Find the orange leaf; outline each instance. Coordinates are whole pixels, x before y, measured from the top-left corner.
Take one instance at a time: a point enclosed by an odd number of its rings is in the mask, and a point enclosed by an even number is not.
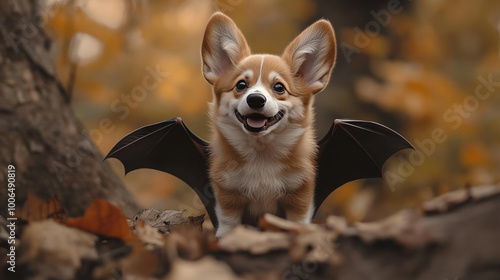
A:
[[[68,226],[76,228],[99,235],[110,237],[119,238],[123,240],[128,240],[133,236],[127,222],[127,218],[119,208],[102,199],[95,199],[86,211],[84,217],[70,218],[64,222]]]
[[[29,192],[26,200],[19,211],[17,213],[17,218],[22,219],[29,222],[39,221],[44,220],[49,218],[53,218],[57,220],[60,220],[64,218],[64,211],[56,198],[52,196],[47,200],[42,199],[33,194],[34,193]]]

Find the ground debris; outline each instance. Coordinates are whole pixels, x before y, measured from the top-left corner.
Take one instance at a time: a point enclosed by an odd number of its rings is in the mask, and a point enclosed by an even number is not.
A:
[[[493,195],[500,194],[500,185],[482,185],[484,186],[469,187],[444,194],[423,203],[422,208],[426,214],[439,213],[445,212],[453,208],[463,204],[469,200],[476,201],[493,196]]]
[[[31,222],[44,220],[50,218],[57,220],[61,220],[65,218],[65,213],[58,200],[53,196],[52,196],[47,199],[42,199],[35,195],[31,192],[29,192],[26,200],[22,206],[17,213],[17,217],[25,221]]]
[[[123,240],[129,240],[133,236],[128,226],[126,217],[118,207],[102,199],[95,199],[85,212],[84,217],[70,218],[63,221],[63,223],[71,227],[77,228],[102,236],[122,239]]]
[[[264,254],[274,250],[284,250],[288,249],[291,243],[291,237],[287,234],[283,232],[261,232],[255,229],[248,228],[244,226],[239,226],[219,240],[218,245],[221,250],[228,252],[239,252],[244,251],[256,255]]]
[[[147,247],[147,249],[151,250],[155,248],[156,247],[160,247],[164,246],[165,236],[161,234],[158,230],[158,229],[152,227],[141,220],[136,223],[135,228],[135,233],[138,238],[142,241],[143,245]]]
[[[26,270],[39,279],[127,279],[141,280],[188,279],[330,279],[351,280],[366,279],[366,274],[375,279],[446,279],[450,275],[463,279],[500,279],[500,272],[496,269],[500,255],[500,248],[496,240],[500,232],[500,221],[497,214],[500,210],[499,186],[483,186],[443,195],[428,202],[425,207],[436,214],[427,216],[423,211],[407,209],[379,221],[348,224],[344,217],[330,216],[320,223],[305,224],[289,221],[267,213],[259,222],[259,229],[240,225],[217,241],[213,229],[202,228],[204,216],[184,217],[184,211],[145,209],[127,222],[121,211],[107,202],[95,199],[82,218],[69,218],[59,214],[55,220],[52,214],[60,208],[52,201],[49,208],[35,199],[36,204],[47,210],[40,216],[28,215],[25,223],[20,223],[20,230],[23,234],[19,242],[18,268]],[[476,269],[457,271],[455,263],[457,258]],[[416,278],[414,272],[420,270],[421,278]],[[487,260],[493,266],[480,266]],[[5,234],[0,228],[0,242]],[[398,264],[388,268],[387,263]],[[489,278],[482,278],[483,275],[494,275]]]
[[[173,266],[171,273],[164,280],[197,280],[201,279],[208,280],[232,280],[243,279],[238,277],[226,263],[217,260],[209,256],[207,256],[199,260],[193,261],[177,260]]]
[[[147,208],[149,209],[144,209],[138,212],[132,219],[128,221],[129,226],[133,229],[135,229],[136,223],[140,221],[144,221],[148,225],[152,227],[157,229],[160,233],[166,234],[170,233],[173,228],[178,225],[193,225],[198,226],[201,230],[204,220],[205,214],[196,217],[192,216],[187,217],[187,218],[183,216],[185,210],[180,211],[170,210],[166,210],[162,211],[152,208]]]
[[[96,235],[62,225],[49,218],[48,220],[33,222],[26,227],[20,241],[21,246],[20,249],[19,267],[31,274],[36,275],[36,279],[73,279],[76,272],[81,266],[83,260],[96,260],[98,256],[95,245],[98,238]]]
[[[393,240],[396,242],[409,248],[423,247],[437,240],[432,235],[430,231],[422,221],[421,215],[415,210],[407,209],[408,210],[403,210],[385,219],[379,221],[367,223],[356,223],[354,226],[357,231],[357,235],[364,241],[368,243],[372,243],[378,240]]]

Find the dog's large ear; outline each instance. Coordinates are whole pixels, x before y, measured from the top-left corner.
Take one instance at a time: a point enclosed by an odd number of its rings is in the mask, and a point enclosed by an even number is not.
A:
[[[310,26],[305,30],[290,43],[285,50],[282,57],[290,66],[295,76],[303,81],[309,91],[316,93],[324,89],[328,83],[336,58],[336,43],[334,31],[330,23],[325,20],[319,20]]]
[[[236,25],[230,18],[223,14],[218,12],[211,17],[207,25],[204,36],[201,50],[203,65],[203,73],[206,80],[212,84],[226,71],[238,63],[242,59],[250,55],[250,50],[244,37]]]

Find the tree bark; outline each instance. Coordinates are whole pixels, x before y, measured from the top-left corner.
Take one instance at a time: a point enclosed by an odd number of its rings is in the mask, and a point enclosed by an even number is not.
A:
[[[50,40],[36,21],[41,20],[43,16],[35,0],[5,0],[0,2],[0,186],[0,215],[7,216],[7,169],[10,164],[15,167],[16,204],[21,206],[29,191],[42,198],[54,196],[60,201],[69,216],[81,215],[94,198],[106,199],[122,208],[126,215],[134,215],[139,208],[137,203],[108,165],[102,162],[102,155],[98,152],[81,123],[76,119],[69,104],[71,99],[56,77],[54,66],[49,54]]]

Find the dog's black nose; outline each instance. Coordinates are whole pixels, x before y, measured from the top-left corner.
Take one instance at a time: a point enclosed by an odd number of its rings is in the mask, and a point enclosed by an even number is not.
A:
[[[247,103],[251,109],[258,109],[263,108],[266,102],[266,97],[263,95],[259,93],[253,93],[247,96]]]

